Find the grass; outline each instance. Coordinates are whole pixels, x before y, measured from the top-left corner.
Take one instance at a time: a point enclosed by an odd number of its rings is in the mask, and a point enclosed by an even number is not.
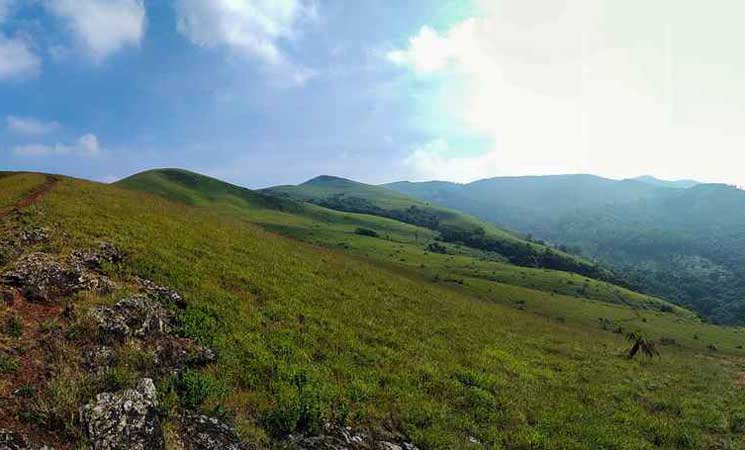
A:
[[[315,430],[328,419],[351,425],[389,425],[404,432],[422,449],[740,448],[744,443],[745,391],[735,386],[745,366],[736,343],[745,342],[741,329],[710,327],[680,311],[667,312],[632,304],[632,294],[619,291],[624,301],[580,299],[584,279],[566,274],[507,267],[503,262],[472,257],[466,249],[451,248],[455,255],[424,254],[424,242],[412,242],[412,234],[426,231],[379,218],[330,212],[314,208],[300,215],[285,211],[204,203],[196,207],[125,189],[64,178],[31,212],[33,222],[59,230],[49,247],[62,254],[102,239],[113,242],[130,256],[125,270],[181,290],[190,305],[181,318],[185,332],[218,351],[218,363],[172,382],[174,401],[210,412],[228,411],[244,436],[261,443],[289,432]],[[628,341],[599,318],[656,336],[665,335],[680,344],[662,347],[663,358],[627,360]],[[616,296],[616,287],[599,285],[586,288],[599,296]],[[359,226],[377,231],[384,239],[354,234]],[[446,277],[464,279],[464,284],[443,281]],[[561,287],[564,281],[566,295],[551,292]],[[264,228],[287,233],[285,238]],[[717,353],[705,348],[716,344]]]
[[[0,209],[11,206],[23,198],[26,193],[32,189],[42,184],[47,180],[44,175],[32,173],[10,173],[6,172],[4,176],[0,177],[0,192],[3,192],[0,196]]]

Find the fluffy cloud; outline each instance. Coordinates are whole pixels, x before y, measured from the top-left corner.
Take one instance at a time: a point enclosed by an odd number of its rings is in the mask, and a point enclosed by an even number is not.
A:
[[[46,4],[50,12],[65,21],[84,50],[88,52],[93,59],[99,61],[127,46],[135,46],[140,43],[145,33],[146,21],[146,14],[143,0],[49,0]]]
[[[59,129],[60,125],[57,121],[47,122],[41,121],[37,119],[13,116],[8,116],[6,119],[7,125],[7,129],[13,133],[29,135],[41,135],[50,133]]]
[[[642,2],[563,0],[506,0],[498,2],[484,1],[481,13],[443,29],[422,26],[402,47],[386,54],[388,61],[415,74],[413,89],[427,82],[419,109],[419,125],[435,139],[456,142],[453,131],[490,140],[494,145],[480,154],[438,150],[430,144],[413,149],[406,162],[418,175],[457,180],[505,174],[591,172],[619,178],[657,170],[659,175],[674,178],[697,177],[741,183],[742,175],[730,168],[745,160],[741,148],[745,146],[744,111],[734,106],[745,101],[745,88],[735,74],[745,69],[745,61],[729,32],[740,30],[734,17],[745,9],[742,5],[731,1],[727,7],[713,9],[697,3],[682,3],[664,0],[647,9]],[[700,33],[687,32],[702,23],[713,25]],[[730,161],[725,167],[708,164],[710,160]]]
[[[41,60],[32,50],[30,46],[24,39],[18,38],[7,38],[0,33],[0,80],[7,80],[20,78],[37,73],[41,65]]]
[[[98,138],[94,135],[89,133],[82,136],[74,143],[69,145],[59,143],[52,145],[34,144],[16,147],[13,152],[19,156],[33,157],[58,155],[56,156],[70,156],[93,157],[98,155],[102,150]]]
[[[305,0],[176,0],[179,31],[196,45],[207,47],[225,46],[235,51],[257,58],[277,70],[284,72],[295,84],[303,84],[313,75],[311,70],[295,65],[280,48],[278,41],[294,39],[301,23],[315,18],[315,4]]]

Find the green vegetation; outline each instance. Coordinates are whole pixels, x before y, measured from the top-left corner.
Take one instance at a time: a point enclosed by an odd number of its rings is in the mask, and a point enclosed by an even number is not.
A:
[[[690,308],[717,322],[745,324],[745,240],[745,192],[730,186],[690,182],[662,182],[645,177],[636,180],[614,181],[586,175],[568,176],[500,178],[484,180],[465,185],[438,182],[426,183],[393,183],[389,188],[419,199],[457,208],[496,224],[500,224],[560,244],[560,248],[590,256],[613,268],[626,285],[667,299]]]
[[[440,240],[448,242],[462,244],[472,248],[500,254],[513,264],[528,267],[546,268],[572,272],[599,279],[613,281],[613,275],[597,265],[549,247],[543,243],[531,242],[499,228],[458,212],[418,201],[385,188],[369,185],[335,177],[320,176],[298,186],[279,186],[262,191],[274,195],[309,202],[334,210],[375,215],[392,219],[436,231]]]
[[[129,189],[63,178],[29,213],[29,222],[65,232],[54,234],[48,248],[62,255],[107,239],[129,255],[123,270],[178,289],[189,303],[180,318],[184,333],[214,348],[220,359],[204,370],[187,372],[161,391],[164,405],[183,404],[231,417],[244,437],[262,443],[289,432],[317,430],[326,420],[350,425],[389,426],[404,433],[423,449],[509,448],[513,449],[618,448],[738,448],[744,444],[745,391],[736,385],[745,367],[743,330],[710,326],[665,302],[575,274],[509,265],[504,258],[479,249],[438,241],[433,230],[369,215],[340,212],[284,200],[281,207],[238,194],[203,193],[173,182],[189,204],[174,202],[167,189],[158,196]],[[85,381],[63,372],[40,396],[50,413],[37,416],[40,428],[47,417],[66,423],[78,402],[89,394]],[[627,358],[629,331],[660,342],[661,358]],[[76,299],[80,308],[116,299],[82,296]],[[447,247],[448,255],[425,250],[432,242]],[[354,233],[358,228],[374,230],[379,238]],[[128,376],[119,376],[117,382],[127,384]]]

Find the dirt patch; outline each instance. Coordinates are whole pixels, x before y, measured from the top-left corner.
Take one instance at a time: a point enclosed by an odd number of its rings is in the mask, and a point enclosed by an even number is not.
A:
[[[14,204],[8,207],[0,209],[0,219],[5,217],[14,211],[26,208],[36,203],[37,202],[50,191],[59,180],[53,176],[47,176],[46,181],[40,185],[34,188],[23,198]]]

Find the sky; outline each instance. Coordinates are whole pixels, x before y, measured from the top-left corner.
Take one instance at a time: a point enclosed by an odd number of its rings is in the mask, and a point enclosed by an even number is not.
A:
[[[745,185],[745,36],[745,3],[740,0],[439,0],[0,0],[0,170],[44,171],[109,182],[154,167],[182,167],[250,187],[297,183],[324,173],[371,183],[434,179],[461,182],[496,176],[589,173],[618,179],[641,175]]]

